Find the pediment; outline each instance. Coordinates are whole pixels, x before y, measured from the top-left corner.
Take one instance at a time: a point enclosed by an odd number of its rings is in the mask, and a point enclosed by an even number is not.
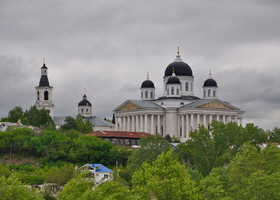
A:
[[[135,110],[140,108],[140,107],[131,102],[128,102],[125,104],[120,108],[117,110],[122,111]]]
[[[200,106],[197,108],[202,108],[217,109],[221,109],[234,110],[233,108],[227,105],[217,101],[213,101],[208,103],[207,103]]]

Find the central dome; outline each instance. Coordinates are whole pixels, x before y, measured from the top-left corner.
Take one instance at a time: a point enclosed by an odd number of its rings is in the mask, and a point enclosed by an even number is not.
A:
[[[193,76],[192,70],[191,70],[190,66],[181,60],[180,55],[178,50],[175,61],[168,65],[165,71],[165,75],[163,76],[172,76],[173,70],[174,70],[176,76]]]
[[[146,80],[142,83],[141,88],[155,88],[154,85],[154,83],[150,80]]]

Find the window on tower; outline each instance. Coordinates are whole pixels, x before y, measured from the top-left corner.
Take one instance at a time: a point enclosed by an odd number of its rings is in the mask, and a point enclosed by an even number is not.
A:
[[[153,92],[151,92],[151,98],[153,98]]]
[[[179,89],[177,89],[177,95],[179,95]]]
[[[148,91],[145,91],[145,98],[148,98]]]
[[[171,87],[171,95],[174,95],[174,87]]]
[[[212,90],[208,89],[208,97],[211,97],[211,91]]]
[[[206,91],[204,91],[204,98],[206,98]]]
[[[48,91],[45,91],[44,94],[44,100],[49,100],[49,96]]]
[[[189,89],[189,83],[187,81],[185,84],[185,91],[188,91]]]
[[[37,99],[39,102],[40,98],[40,94],[38,90],[37,95]]]
[[[216,91],[213,91],[213,97],[216,97]]]

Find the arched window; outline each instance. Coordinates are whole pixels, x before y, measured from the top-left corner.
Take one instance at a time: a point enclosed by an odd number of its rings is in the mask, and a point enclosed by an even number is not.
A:
[[[38,90],[37,92],[37,99],[39,102],[40,98],[40,94]]]
[[[151,97],[152,99],[153,97],[153,92],[150,93]]]
[[[204,98],[206,98],[206,91],[204,91]]]
[[[83,113],[84,109],[83,111],[83,107],[81,110],[81,113]]]
[[[86,109],[86,113],[88,113],[88,109]]]
[[[216,91],[213,91],[213,97],[216,97]]]
[[[208,97],[211,97],[211,91],[212,90],[208,89]]]
[[[148,98],[148,91],[145,91],[145,98]]]
[[[189,89],[189,83],[187,81],[185,84],[185,91],[188,91]]]
[[[171,95],[174,95],[174,87],[171,87]]]
[[[177,89],[177,95],[179,95],[179,89]]]
[[[48,91],[45,91],[44,94],[44,100],[48,100],[49,99],[48,95]]]
[[[143,92],[141,92],[141,98],[143,98]]]
[[[169,95],[169,89],[167,89],[167,95]]]

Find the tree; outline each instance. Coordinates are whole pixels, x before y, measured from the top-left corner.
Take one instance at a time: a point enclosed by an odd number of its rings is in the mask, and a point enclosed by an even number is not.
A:
[[[39,110],[35,107],[37,106],[32,106],[29,110],[28,112],[25,112],[21,119],[22,123],[26,125],[36,126],[38,127],[45,128],[52,125],[53,126],[54,126],[54,122],[52,118],[50,116],[48,111],[44,109]]]
[[[12,122],[16,123],[23,115],[23,109],[21,107],[17,106],[16,107],[9,111],[8,117],[8,121],[11,122]]]
[[[148,137],[143,137],[139,140],[140,148],[133,151],[132,155],[129,157],[128,164],[129,169],[133,172],[140,168],[140,167],[144,161],[146,161],[150,163],[155,160],[156,160],[157,156],[161,154],[163,152],[167,152],[170,148],[169,143],[163,138],[159,136],[150,136]]]
[[[222,166],[226,163],[229,163],[230,161],[236,154],[244,143],[249,142],[256,146],[264,141],[265,137],[265,132],[252,124],[247,124],[245,128],[236,124],[232,122],[227,124],[223,124],[222,122],[213,121],[209,128],[201,126],[196,130],[190,133],[191,139],[184,144],[179,144],[179,158],[184,160],[187,162],[188,166],[196,169],[205,176],[210,172],[213,167],[218,167]]]
[[[82,195],[81,199],[84,200],[89,200],[87,199],[96,200],[104,199],[109,200],[130,200],[132,199],[130,190],[129,189],[129,188],[116,181],[108,181],[104,183],[95,187],[94,190],[88,190]]]
[[[1,199],[10,200],[15,200],[13,199],[22,200],[43,200],[42,196],[40,195],[38,190],[32,190],[28,189],[28,187],[21,184],[21,183],[16,175],[12,175],[7,178],[4,176],[0,177],[0,189]]]
[[[93,185],[93,182],[88,179],[85,178],[85,174],[81,174],[76,178],[69,180],[60,193],[59,191],[58,198],[60,200],[74,200],[81,199],[85,192],[92,189]]]
[[[195,184],[190,178],[185,167],[181,164],[179,162],[175,157],[172,150],[169,151],[158,156],[156,160],[150,164],[148,162],[144,162],[139,170],[135,172],[132,178],[132,192],[135,199],[148,199],[152,196],[159,200],[163,200],[167,199],[171,200],[180,199],[201,199]]]
[[[65,131],[70,130],[76,130],[82,133],[88,133],[93,132],[93,126],[89,121],[84,119],[85,118],[79,115],[75,119],[69,116],[65,118],[65,122],[64,123],[61,127],[61,129]]]

